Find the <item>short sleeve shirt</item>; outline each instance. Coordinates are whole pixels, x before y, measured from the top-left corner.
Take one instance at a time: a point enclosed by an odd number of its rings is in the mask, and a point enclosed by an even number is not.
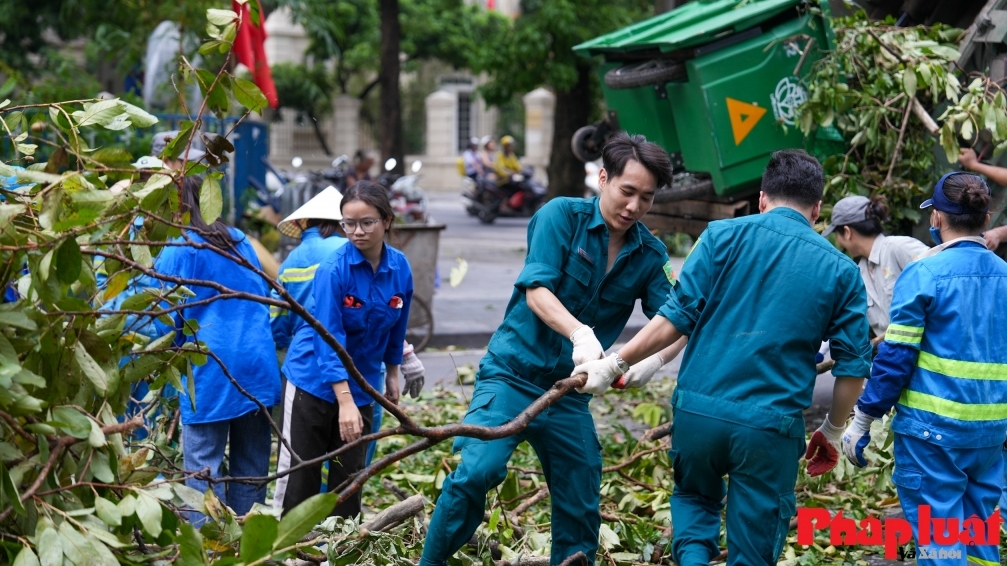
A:
[[[915,238],[900,236],[886,236],[882,234],[877,237],[868,258],[860,258],[859,263],[860,272],[866,288],[868,309],[867,313],[870,326],[875,335],[882,335],[890,324],[889,313],[896,280],[910,262],[920,258],[923,253],[927,252],[930,248]]]
[[[683,358],[676,394],[689,411],[757,427],[764,425],[804,437],[802,410],[810,405],[816,376],[815,356],[823,340],[830,339],[836,377],[869,377],[871,347],[869,342],[864,285],[854,263],[813,230],[808,220],[794,209],[781,207],[764,214],[710,223],[683,265],[682,272],[660,314],[690,339]]]
[[[609,233],[596,197],[589,200],[574,198],[556,198],[547,203],[532,219],[528,227],[528,250],[524,267],[518,278],[502,324],[492,338],[480,370],[483,375],[496,372],[533,381],[543,386],[569,376],[573,370],[571,341],[548,327],[528,306],[525,293],[528,288],[544,287],[553,292],[566,309],[583,324],[592,327],[601,345],[607,349],[616,341],[632,313],[637,300],[641,300],[645,314],[651,318],[667,297],[673,277],[665,246],[639,222],[627,232],[625,243],[607,275]]]

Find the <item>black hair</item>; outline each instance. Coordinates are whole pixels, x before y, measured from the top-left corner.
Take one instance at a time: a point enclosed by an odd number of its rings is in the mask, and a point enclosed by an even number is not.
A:
[[[889,211],[886,199],[883,195],[877,195],[870,198],[865,211],[866,215],[866,219],[858,222],[844,225],[861,235],[867,237],[880,235],[883,231],[882,223],[887,221],[889,217]],[[838,226],[837,229],[842,228],[842,226]]]
[[[219,218],[208,226],[202,217],[199,205],[199,197],[203,180],[201,176],[188,176],[183,179],[180,203],[180,211],[190,213],[189,225],[201,236],[213,245],[224,250],[230,250],[236,241],[232,236],[227,226]]]
[[[813,206],[822,200],[824,188],[824,178],[822,165],[813,157],[799,149],[777,151],[772,154],[763,175],[761,189],[769,199],[805,207]]]
[[[320,235],[324,238],[327,238],[340,232],[341,228],[339,225],[338,221],[325,219],[310,219],[307,223],[307,228],[318,227]]]
[[[648,142],[643,135],[629,135],[624,132],[619,132],[608,141],[602,151],[603,166],[607,173],[609,179],[622,175],[627,163],[631,160],[635,160],[648,170],[655,177],[657,189],[670,186],[672,182],[672,167],[670,159],[666,151],[658,145],[652,142]]]
[[[395,213],[391,206],[386,189],[379,184],[373,181],[361,180],[349,187],[343,194],[340,206],[341,213],[347,203],[354,201],[360,201],[373,207],[378,211],[383,222],[390,221],[394,225]],[[390,226],[386,233],[391,237],[392,230]]]
[[[969,210],[980,210],[985,212],[957,214],[944,213],[951,229],[962,232],[979,232],[987,222],[987,212],[991,199],[990,189],[982,178],[974,174],[960,173],[948,177],[943,183],[943,193],[952,203],[956,203]]]

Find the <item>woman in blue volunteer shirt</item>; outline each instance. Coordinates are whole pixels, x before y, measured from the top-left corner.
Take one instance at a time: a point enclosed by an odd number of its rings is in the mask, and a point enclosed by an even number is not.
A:
[[[180,400],[185,470],[192,471],[208,468],[213,477],[221,476],[225,447],[229,442],[228,471],[231,476],[268,476],[271,434],[267,416],[232,384],[220,366],[211,358],[206,364],[193,367],[192,376],[195,388],[195,400],[188,396],[188,385],[182,389]],[[238,384],[267,407],[275,406],[280,396],[280,379],[275,347],[271,338],[268,306],[244,299],[223,299],[183,309],[173,315],[177,344],[185,340],[198,340],[219,357]],[[212,250],[185,246],[165,246],[156,261],[154,269],[160,273],[186,278],[212,281],[233,290],[266,297],[270,294],[267,284],[259,275]],[[199,208],[200,178],[187,176],[182,183],[181,208],[190,214],[190,228],[177,242],[209,243],[233,255],[239,255],[258,268],[259,263],[254,250],[242,231],[228,227],[218,220],[209,225],[204,222]],[[213,488],[218,497],[240,515],[246,514],[255,502],[264,503],[266,487],[239,483],[224,485],[216,482]],[[187,285],[194,294],[193,302],[219,295],[218,290],[198,285]],[[185,321],[195,319],[199,328],[192,337],[184,335]],[[194,478],[186,481],[186,485],[204,492],[209,482]]]
[[[384,243],[385,234],[391,230],[394,214],[384,188],[372,182],[362,181],[347,189],[340,204],[342,219],[340,223],[352,245],[340,247],[315,269],[312,313],[346,349],[357,368],[371,386],[380,390],[381,364],[386,364],[385,396],[395,404],[399,397],[399,367],[402,362],[404,340],[413,291],[411,271],[404,255]],[[348,372],[331,347],[306,324],[296,329],[283,370],[294,391],[284,401],[284,430],[293,450],[303,461],[318,457],[358,438],[372,427],[374,399],[349,378]],[[286,512],[320,491],[321,465],[301,469],[289,475],[284,489],[275,504]],[[335,488],[363,467],[367,445],[360,445],[330,462],[328,484]],[[333,515],[352,517],[360,513],[361,500],[359,492],[333,509]],[[302,357],[296,352],[311,352]]]

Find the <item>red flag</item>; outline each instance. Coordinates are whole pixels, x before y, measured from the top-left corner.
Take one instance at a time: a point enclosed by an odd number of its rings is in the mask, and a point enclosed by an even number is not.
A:
[[[248,67],[252,74],[254,82],[261,89],[271,108],[276,108],[278,104],[278,98],[264,49],[264,42],[266,38],[266,33],[262,24],[262,11],[259,5],[260,23],[256,26],[252,20],[248,4],[239,4],[236,0],[232,0],[232,8],[239,16],[239,24],[233,47],[234,52],[239,62]],[[258,0],[249,0],[254,1],[258,4]]]

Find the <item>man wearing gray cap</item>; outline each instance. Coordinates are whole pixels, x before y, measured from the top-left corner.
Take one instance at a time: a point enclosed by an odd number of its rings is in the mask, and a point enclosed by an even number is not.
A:
[[[846,250],[855,258],[859,257],[860,272],[866,288],[868,301],[867,316],[872,331],[877,337],[886,332],[890,322],[889,312],[896,280],[908,264],[917,259],[930,248],[915,238],[900,236],[886,236],[882,231],[882,223],[888,220],[888,209],[884,197],[876,196],[870,199],[863,196],[849,196],[834,204],[830,223],[822,235],[827,236],[835,232],[837,245]]]

